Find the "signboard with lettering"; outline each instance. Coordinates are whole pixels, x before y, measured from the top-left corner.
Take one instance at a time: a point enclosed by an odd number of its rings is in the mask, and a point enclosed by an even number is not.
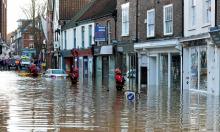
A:
[[[95,41],[97,42],[106,41],[106,35],[107,37],[106,30],[106,26],[98,25],[96,25],[95,30]]]

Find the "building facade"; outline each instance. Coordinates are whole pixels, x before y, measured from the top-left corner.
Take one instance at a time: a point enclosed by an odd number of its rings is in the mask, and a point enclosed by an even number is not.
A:
[[[129,1],[123,0],[117,0],[117,7],[116,5],[117,13],[117,25],[116,23],[117,28],[116,33],[117,31],[116,41],[117,39],[116,46],[117,44],[116,53],[116,67],[121,69],[123,74],[125,74],[129,72],[135,72],[135,73],[137,77],[136,67],[137,69],[137,55],[134,50],[134,43],[138,41],[139,40],[138,17],[138,6],[139,8],[138,0],[133,0]],[[137,78],[127,79],[127,88],[130,90],[137,91],[137,87],[136,86],[137,82]]]
[[[0,31],[1,37],[5,42],[7,38],[7,0],[0,0]]]
[[[219,80],[219,48],[215,45],[211,39],[209,32],[210,27],[215,27],[216,23],[216,10],[215,8],[217,3],[213,0],[203,0],[199,2],[195,0],[184,0],[184,37],[181,41],[183,48],[183,88],[198,92],[203,92],[212,94],[219,95],[219,89],[220,85]]]
[[[139,26],[140,36],[140,42],[135,44],[134,48],[138,54],[139,74],[139,91],[146,91],[146,88],[150,89],[156,87],[162,87],[170,89],[171,88],[175,88],[180,90],[181,84],[181,51],[179,39],[183,36],[183,16],[182,18],[183,10],[183,1],[181,0],[176,1],[172,0],[157,1],[151,0],[146,1],[144,0],[139,0],[140,8]]]
[[[116,44],[115,46],[114,42],[116,39],[116,16],[117,18],[116,9],[116,4],[117,0],[102,0],[100,4],[104,5],[100,7],[99,8],[99,13],[95,16],[94,20],[95,24],[95,35],[94,33],[95,41],[93,54],[94,62],[94,72],[96,79],[97,79],[105,86],[112,86],[112,82],[114,82],[114,74],[115,76],[114,69],[115,71],[116,54],[115,49],[116,51]],[[95,11],[98,8],[94,8]]]

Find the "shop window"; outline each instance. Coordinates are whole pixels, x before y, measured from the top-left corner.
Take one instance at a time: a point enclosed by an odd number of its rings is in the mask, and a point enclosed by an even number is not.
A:
[[[207,48],[205,47],[197,47],[195,48],[191,48],[191,79],[190,88],[193,89],[205,91],[207,91]]]
[[[200,48],[200,90],[208,91],[207,90],[207,48]]]
[[[197,48],[192,48],[191,51],[191,84],[190,82],[191,89],[198,89],[198,52]]]

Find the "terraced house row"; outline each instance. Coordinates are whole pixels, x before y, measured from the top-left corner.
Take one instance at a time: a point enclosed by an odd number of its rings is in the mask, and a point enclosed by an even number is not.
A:
[[[91,79],[97,77],[101,77],[103,83],[110,82],[114,77],[114,68],[121,68],[123,73],[130,72],[135,72],[135,79],[129,79],[129,88],[138,92],[145,91],[150,88],[161,87],[170,90],[175,89],[181,91],[188,89],[192,91],[201,92],[217,95],[220,93],[220,50],[219,46],[220,42],[219,26],[220,22],[220,1],[216,0],[90,0],[79,1],[57,0],[48,0],[51,4],[51,10],[52,16],[50,21],[54,21],[51,30],[51,41],[54,51],[50,58],[52,66],[62,68],[69,72],[75,67],[79,67],[81,77]],[[68,16],[63,9],[71,9]],[[64,16],[66,20],[63,20]]]

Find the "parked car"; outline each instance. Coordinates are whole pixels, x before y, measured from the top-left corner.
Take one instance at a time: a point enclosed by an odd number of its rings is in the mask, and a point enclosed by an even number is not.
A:
[[[68,77],[68,73],[67,75],[66,72],[62,69],[48,69],[42,76],[46,78],[61,78],[65,79]]]

